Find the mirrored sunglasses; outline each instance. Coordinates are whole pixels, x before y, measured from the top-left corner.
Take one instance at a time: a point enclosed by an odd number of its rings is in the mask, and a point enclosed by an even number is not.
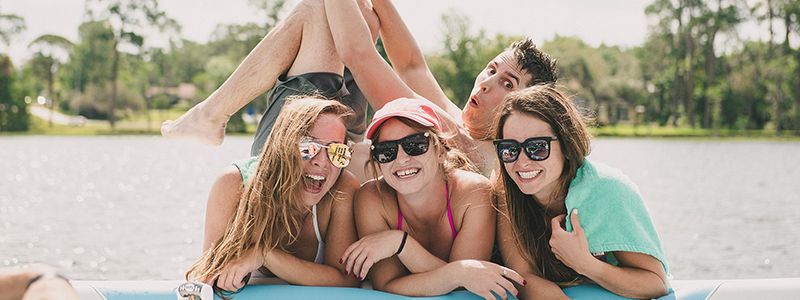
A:
[[[374,159],[380,163],[387,163],[396,159],[398,154],[398,146],[402,146],[402,149],[410,156],[417,156],[428,152],[430,141],[428,132],[416,134],[410,135],[398,140],[384,141],[372,144],[371,147],[371,152]]]
[[[534,161],[542,161],[547,159],[550,154],[550,145],[551,141],[557,141],[558,137],[534,137],[525,140],[524,142],[520,143],[512,139],[501,139],[493,141],[497,152],[498,158],[505,163],[510,163],[517,160],[521,151],[524,149],[524,151],[529,158]]]
[[[327,149],[327,155],[331,163],[338,168],[343,168],[349,165],[353,150],[347,145],[339,143],[331,143],[326,146],[314,141],[314,139],[310,137],[306,137],[298,144],[301,156],[305,160],[311,159],[321,152],[322,152],[322,149]]]

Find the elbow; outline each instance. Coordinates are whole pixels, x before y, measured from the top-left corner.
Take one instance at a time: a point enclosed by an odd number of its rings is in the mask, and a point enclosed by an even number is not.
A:
[[[645,299],[659,298],[665,296],[669,294],[669,288],[667,283],[665,282],[661,282],[654,290],[652,295],[648,295]]]
[[[665,296],[669,294],[669,288],[666,282],[660,282],[645,290],[640,290],[639,293],[633,293],[629,295],[619,295],[621,296],[636,299],[652,299],[659,298]]]

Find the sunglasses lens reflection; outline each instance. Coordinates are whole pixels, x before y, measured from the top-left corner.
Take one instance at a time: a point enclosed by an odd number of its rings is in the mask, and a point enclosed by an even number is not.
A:
[[[501,161],[506,162],[511,162],[516,161],[520,151],[519,144],[515,142],[503,142],[497,145],[497,150]]]
[[[549,142],[542,140],[527,140],[524,146],[525,150],[529,157],[533,160],[542,160],[546,159],[549,155],[549,148],[547,144]]]
[[[343,144],[330,144],[328,148],[328,156],[332,164],[340,168],[344,168],[349,164],[352,154],[349,147]]]
[[[311,142],[301,142],[299,145],[301,156],[305,161],[314,157],[321,151],[322,147],[318,144]]]

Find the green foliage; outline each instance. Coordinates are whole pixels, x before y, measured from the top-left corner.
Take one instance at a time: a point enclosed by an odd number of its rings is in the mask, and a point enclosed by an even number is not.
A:
[[[441,87],[452,101],[459,107],[463,107],[470,95],[477,75],[485,68],[487,63],[499,54],[513,41],[521,39],[517,37],[509,37],[502,35],[498,35],[493,39],[487,38],[482,30],[477,34],[471,34],[469,18],[452,11],[442,16],[442,20],[444,27],[444,43],[440,53],[427,56],[426,59],[431,70]]]
[[[29,124],[29,116],[27,112],[27,105],[16,84],[16,78],[14,72],[14,68],[8,56],[0,56],[0,131],[24,131],[28,130]]]
[[[646,40],[642,45],[628,49],[610,45],[591,46],[574,37],[555,36],[539,47],[559,60],[560,84],[584,109],[592,111],[601,124],[695,125],[694,132],[745,132],[793,129],[800,136],[800,49],[795,48],[800,38],[800,1],[778,0],[757,3],[740,0],[652,0],[644,12],[652,20]],[[188,108],[211,94],[231,73],[268,31],[278,23],[286,0],[248,0],[252,7],[262,13],[263,20],[245,24],[219,24],[206,44],[178,39],[179,26],[159,9],[157,0],[88,0],[87,5],[89,20],[79,27],[79,38],[74,46],[54,36],[42,36],[30,46],[35,57],[10,77],[14,83],[0,90],[4,95],[17,93],[16,100],[52,93],[64,101],[58,107],[95,118],[107,118],[111,99],[117,95],[120,116],[150,109]],[[493,58],[518,38],[500,34],[489,38],[482,29],[470,28],[470,19],[453,10],[442,16],[443,39],[439,50],[426,56],[427,63],[446,95],[462,108],[468,98],[477,76]],[[741,24],[748,21],[771,22],[777,30],[768,41],[743,41],[736,35]],[[7,44],[11,36],[24,30],[24,21],[17,16],[0,14],[0,41]],[[147,48],[143,34],[145,27],[156,27],[170,34],[171,46],[164,48]],[[197,88],[195,94],[184,99],[164,90],[190,82]],[[267,104],[263,95],[245,107],[262,111]],[[229,124],[228,129],[234,131],[246,130],[244,124]],[[119,43],[127,44],[127,50],[135,53],[116,52]],[[642,115],[633,112],[638,105],[645,109]],[[376,48],[386,57],[380,39]],[[116,80],[118,91],[114,95],[112,86]],[[69,53],[67,61],[63,59],[64,49]],[[57,65],[57,72],[52,75],[53,65]]]

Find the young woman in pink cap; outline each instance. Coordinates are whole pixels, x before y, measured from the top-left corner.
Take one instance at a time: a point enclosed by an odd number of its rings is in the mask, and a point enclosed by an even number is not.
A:
[[[375,289],[410,296],[432,296],[445,294],[458,288],[463,287],[487,299],[495,299],[492,292],[505,298],[508,292],[516,296],[517,291],[510,279],[524,285],[523,277],[511,270],[487,261],[491,255],[495,232],[495,211],[492,204],[492,188],[489,181],[479,174],[467,171],[474,167],[459,151],[450,149],[442,136],[439,118],[426,101],[402,98],[391,102],[376,112],[365,134],[372,142],[370,159],[367,164],[372,169],[375,179],[364,184],[357,192],[354,202],[357,229],[361,239],[345,250],[342,260],[346,271],[359,279],[370,278]]]

